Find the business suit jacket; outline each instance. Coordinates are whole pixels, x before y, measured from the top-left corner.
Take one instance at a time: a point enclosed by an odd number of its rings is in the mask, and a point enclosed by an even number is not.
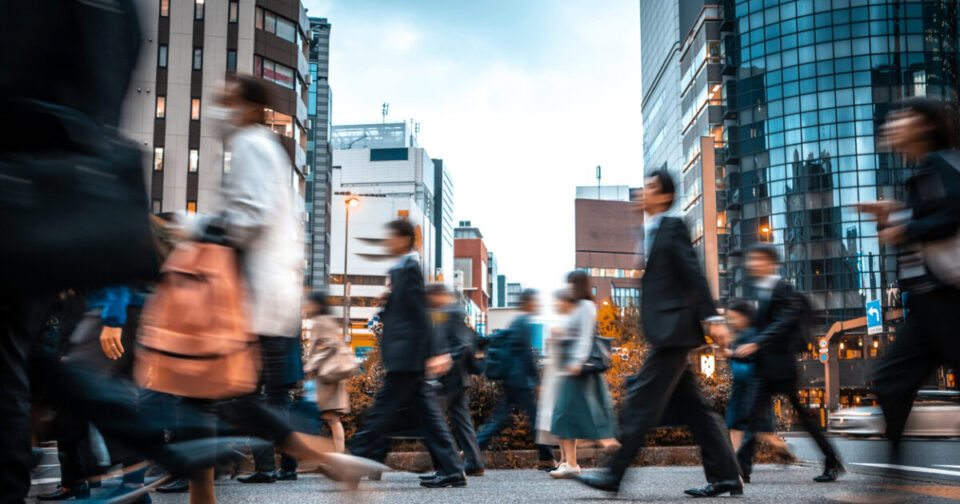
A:
[[[795,351],[799,342],[805,341],[805,322],[802,318],[803,312],[800,298],[790,283],[781,278],[774,287],[768,299],[760,299],[759,306],[752,325],[752,334],[747,341],[760,345],[756,355],[757,371],[761,377],[771,380],[796,380],[797,375]]]
[[[458,303],[453,303],[434,313],[435,329],[435,336],[438,340],[438,347],[446,346],[451,356],[453,364],[450,370],[441,380],[445,394],[455,393],[463,390],[469,383],[469,368],[474,350],[473,331],[466,325],[464,312]]]
[[[447,352],[446,345],[434,337],[432,326],[427,312],[422,271],[417,260],[407,255],[399,264],[390,270],[391,289],[381,316],[383,323],[383,332],[381,338],[381,351],[384,365],[387,372],[423,372],[425,360],[429,357]]]
[[[506,386],[518,388],[533,389],[539,385],[539,369],[536,361],[532,344],[533,328],[530,315],[521,315],[514,320],[508,330],[508,335],[511,352],[510,356],[509,373],[502,383]]]
[[[646,262],[641,300],[641,312],[645,338],[656,348],[696,347],[704,343],[704,333],[700,321],[718,315],[707,282],[700,269],[699,262],[691,244],[689,232],[681,219],[670,217],[663,217],[650,249],[650,256]]]

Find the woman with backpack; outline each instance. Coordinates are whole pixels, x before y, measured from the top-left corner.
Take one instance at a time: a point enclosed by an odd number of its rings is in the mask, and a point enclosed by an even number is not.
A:
[[[595,440],[606,447],[615,445],[615,422],[610,394],[602,373],[594,372],[585,366],[593,351],[596,334],[596,309],[587,275],[581,271],[573,271],[566,277],[570,288],[561,303],[568,315],[561,329],[554,332],[564,340],[561,371],[550,432],[559,438],[565,462],[549,474],[555,478],[570,478],[581,473],[577,458],[577,439]]]

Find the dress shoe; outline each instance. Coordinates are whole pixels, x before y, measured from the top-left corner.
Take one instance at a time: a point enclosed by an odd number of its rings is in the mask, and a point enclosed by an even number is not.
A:
[[[553,460],[538,461],[538,470],[542,471],[551,472],[557,468],[557,463]]]
[[[751,476],[749,475],[743,475],[742,474],[741,479],[743,482],[744,483],[751,483]]]
[[[273,472],[269,472],[269,473],[257,471],[247,476],[242,476],[237,478],[238,481],[242,483],[275,483],[277,480],[277,475]]]
[[[419,478],[422,481],[427,481],[435,479],[439,476],[439,473],[435,471],[431,473],[420,475]]]
[[[431,488],[462,487],[467,485],[466,477],[463,472],[446,475],[439,475],[435,478],[431,480],[421,481],[420,485],[424,487]]]
[[[603,471],[580,475],[576,475],[573,479],[589,487],[613,493],[619,493],[620,480],[608,471]]]
[[[157,488],[157,492],[162,493],[184,493],[188,492],[189,488],[189,482],[187,478],[178,478],[171,482]]]
[[[727,493],[732,496],[743,495],[743,483],[738,479],[736,480],[730,480],[711,483],[704,487],[695,489],[688,489],[683,492],[693,497],[712,497]]]
[[[82,499],[86,499],[90,497],[90,488],[88,482],[84,482],[71,487],[61,487],[50,493],[39,495],[36,497],[40,500],[49,501],[55,501],[64,500],[72,498]]]
[[[837,462],[826,465],[823,473],[813,478],[814,481],[820,483],[832,482],[836,481],[839,475],[845,471],[845,469],[841,463]]]
[[[298,475],[297,470],[281,470],[277,472],[276,477],[276,481],[294,481],[298,479]]]
[[[485,468],[480,468],[478,469],[469,469],[465,471],[466,476],[474,477],[478,477],[483,476],[485,472]]]

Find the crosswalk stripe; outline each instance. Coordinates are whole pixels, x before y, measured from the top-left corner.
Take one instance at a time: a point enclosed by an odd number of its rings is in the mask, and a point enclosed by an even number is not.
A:
[[[952,470],[923,467],[878,463],[851,463],[850,465],[889,469],[894,469],[915,472],[955,476],[960,476],[960,471],[952,471]]]
[[[59,476],[55,478],[47,478],[35,479],[31,480],[31,485],[42,485],[54,483],[58,483],[60,480]]]
[[[955,469],[960,469],[960,465],[934,465],[934,467],[939,467]]]

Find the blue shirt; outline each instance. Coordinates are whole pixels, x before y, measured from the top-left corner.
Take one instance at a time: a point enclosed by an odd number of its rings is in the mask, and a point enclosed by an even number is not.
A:
[[[101,309],[101,319],[107,327],[123,327],[126,322],[126,312],[128,306],[143,306],[145,299],[144,293],[134,290],[127,286],[112,286],[95,291],[87,297],[87,306],[88,310]]]

